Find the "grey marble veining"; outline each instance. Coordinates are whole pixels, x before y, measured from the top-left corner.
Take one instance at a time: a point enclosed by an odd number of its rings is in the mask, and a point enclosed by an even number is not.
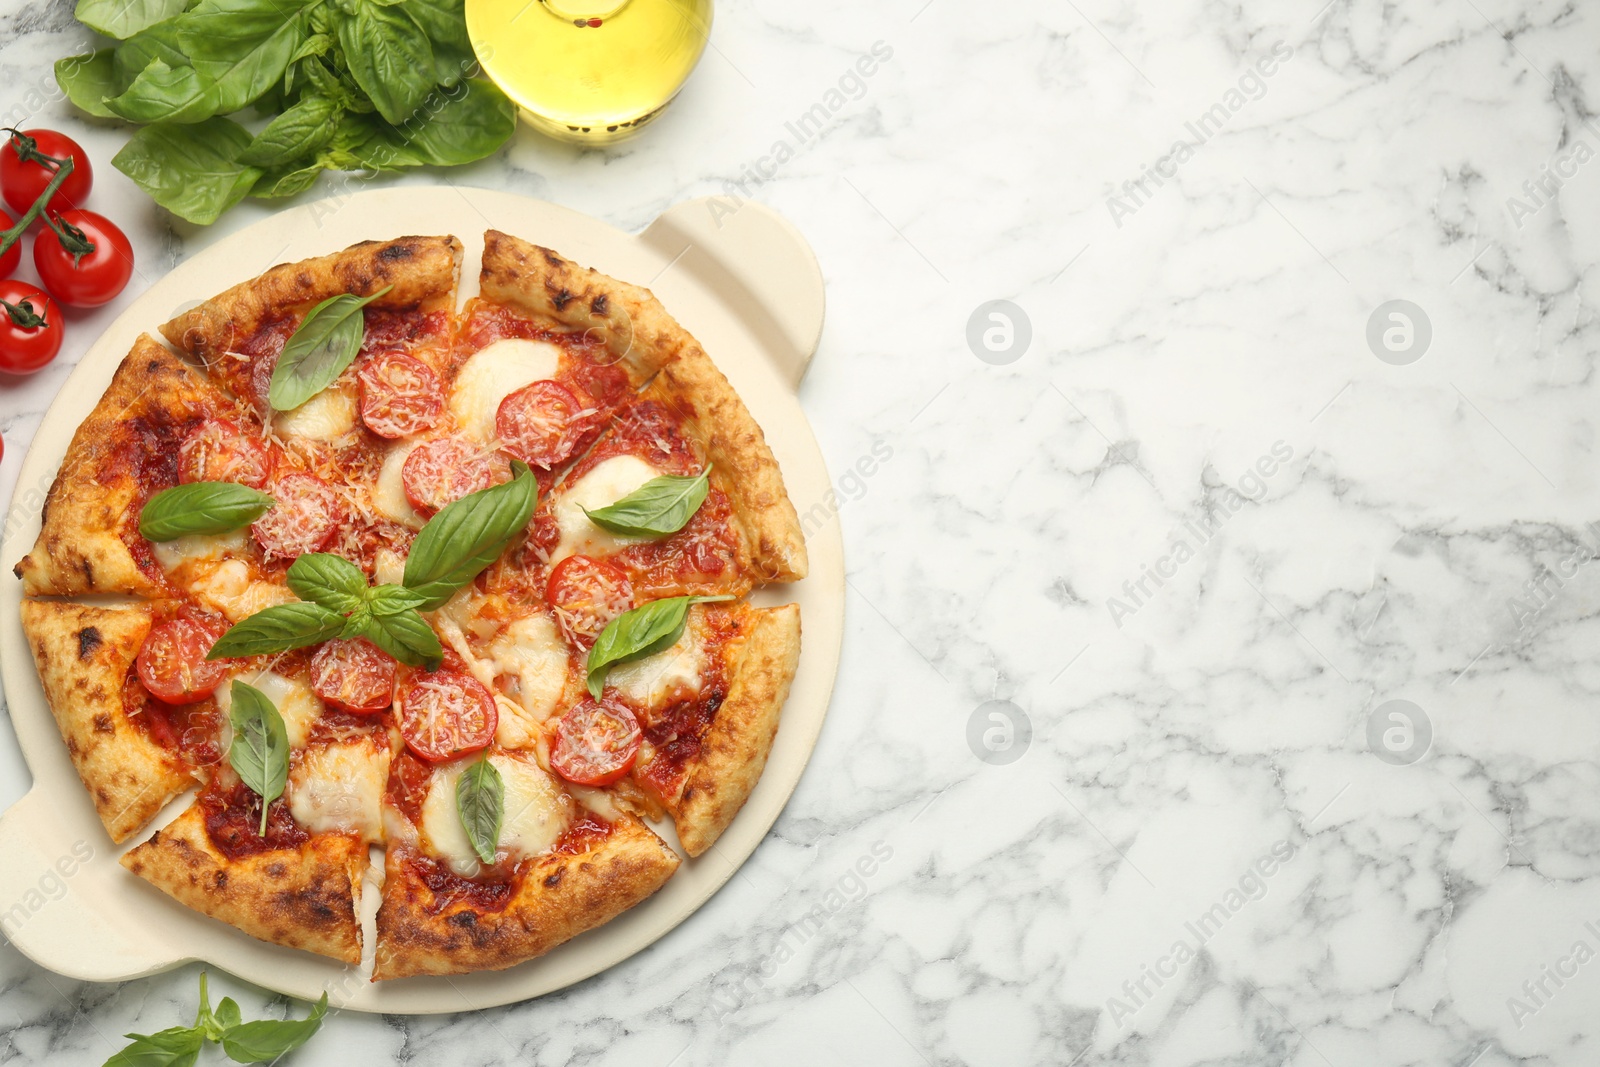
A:
[[[834,705],[810,769],[769,839],[721,894],[668,938],[608,973],[535,1003],[439,1018],[336,1017],[294,1063],[978,1064],[1584,1067],[1600,1061],[1600,566],[1597,350],[1600,346],[1600,7],[1554,2],[1050,3],[974,6],[946,0],[746,2],[719,4],[712,49],[681,99],[645,136],[612,151],[580,152],[522,133],[506,151],[448,180],[536,195],[635,229],[683,197],[759,198],[792,218],[814,245],[829,281],[829,324],[802,396],[835,475],[849,563],[848,632]],[[45,972],[0,948],[0,1063],[101,1063],[124,1033],[188,1021],[195,969],[112,987],[76,984]],[[142,273],[110,309],[74,316],[65,357],[30,381],[0,386],[1,498],[49,401],[90,337],[153,277],[266,209],[250,203],[207,231],[170,221],[102,164],[94,203],[130,229]],[[7,2],[0,16],[0,113],[71,130],[106,162],[125,135],[42,101],[51,61],[84,43],[65,2]],[[6,734],[0,803],[25,792],[28,774]],[[1015,305],[1008,324],[973,314],[992,299]],[[252,1011],[271,999],[214,975]],[[877,42],[884,57],[870,77],[849,77]]]

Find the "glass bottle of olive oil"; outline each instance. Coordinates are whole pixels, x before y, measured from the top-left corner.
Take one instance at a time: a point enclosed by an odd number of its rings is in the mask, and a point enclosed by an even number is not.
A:
[[[465,10],[468,33],[486,73],[519,106],[524,118],[536,128],[555,137],[585,144],[600,144],[626,137],[655,117],[678,92],[704,52],[712,21],[712,0],[467,0]]]

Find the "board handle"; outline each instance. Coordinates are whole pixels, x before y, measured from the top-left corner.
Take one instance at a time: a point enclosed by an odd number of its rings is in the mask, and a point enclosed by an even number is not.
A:
[[[96,824],[94,833],[74,833],[60,816],[58,803],[47,799],[38,784],[28,794],[0,815],[0,928],[8,942],[38,965],[76,980],[117,981],[153,973],[176,966],[185,959],[140,930],[112,924],[105,917],[123,912],[97,899],[110,886],[127,890],[121,879],[92,876],[89,869],[99,865],[117,865],[120,851]]]
[[[825,289],[821,269],[809,244],[794,226],[775,211],[755,201],[719,196],[684,201],[663,212],[640,236],[645,243],[656,248],[665,259],[699,273],[713,288],[743,296],[752,313],[745,316],[773,359],[780,375],[793,389],[798,387],[818,346],[825,314]]]

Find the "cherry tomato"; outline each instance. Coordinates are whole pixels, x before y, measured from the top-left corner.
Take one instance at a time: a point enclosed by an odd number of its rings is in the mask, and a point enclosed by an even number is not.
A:
[[[503,458],[461,439],[447,437],[429,441],[414,448],[407,456],[402,467],[402,485],[407,499],[418,512],[428,516],[470,493],[488,488],[510,479],[509,463]]]
[[[23,239],[19,238],[15,243],[0,256],[0,277],[8,277],[12,275],[20,263]],[[15,223],[15,218],[0,210],[0,231],[9,230]]]
[[[267,490],[277,501],[250,529],[267,559],[294,559],[303,554],[321,551],[336,537],[339,529],[348,519],[348,507],[344,499],[333,486],[315,475],[296,471],[274,477]]]
[[[245,435],[236,423],[226,419],[210,418],[195,426],[180,443],[178,452],[180,481],[186,483],[202,481],[225,481],[239,483],[259,490],[264,488],[273,470],[273,457],[269,447],[260,440]]]
[[[210,696],[231,671],[227,660],[207,661],[205,655],[227,629],[226,623],[217,616],[195,613],[180,616],[153,627],[148,633],[136,658],[136,669],[141,682],[155,698],[169,704],[188,704]]]
[[[496,705],[490,691],[471,675],[456,670],[445,669],[429,673],[418,672],[402,685],[396,703],[398,724],[407,747],[419,758],[432,762],[440,762],[483,749],[493,740],[498,720]]]
[[[633,765],[642,741],[642,732],[634,713],[621,703],[610,700],[596,701],[586,698],[567,712],[559,723],[550,757],[550,767],[567,780],[581,785],[602,786],[611,784],[624,776]]]
[[[67,233],[66,243],[56,232],[42,232],[34,239],[33,254],[35,266],[47,290],[62,303],[79,307],[97,307],[110,301],[125,288],[134,267],[132,246],[123,231],[103,216],[83,209],[61,212],[56,221]],[[93,246],[90,251],[73,251],[83,246],[81,241]]]
[[[552,571],[547,582],[546,600],[555,608],[557,621],[569,640],[581,648],[589,648],[613,619],[632,608],[634,592],[627,574],[614,563],[576,554],[563,559]]]
[[[0,150],[0,190],[11,209],[20,215],[30,208],[55,176],[57,166],[38,157],[58,160],[70,158],[74,165],[73,171],[51,199],[49,206],[51,212],[80,206],[86,202],[93,183],[92,167],[86,151],[72,139],[55,131],[36,129],[24,131],[11,131],[10,139]]]
[[[30,374],[48,364],[60,350],[63,334],[62,314],[56,302],[37,287],[12,279],[0,280],[0,370],[12,374]]]
[[[496,416],[496,434],[507,451],[533,466],[551,469],[564,461],[576,451],[593,425],[592,413],[585,408],[570,389],[553,380],[539,380],[510,394],[500,403]]]
[[[361,390],[361,416],[368,429],[382,437],[392,439],[416,434],[431,428],[437,421],[443,409],[443,394],[438,378],[430,367],[419,359],[393,350],[376,353],[366,359],[358,373]]]
[[[365,640],[357,638],[350,640],[333,640],[322,645],[311,659],[311,688],[325,702],[348,711],[360,713],[380,712],[393,703],[397,667],[394,659]]]

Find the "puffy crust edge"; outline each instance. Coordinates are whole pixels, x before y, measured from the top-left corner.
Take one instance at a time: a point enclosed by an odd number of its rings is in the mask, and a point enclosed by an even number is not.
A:
[[[114,593],[153,597],[169,595],[164,585],[139,569],[124,536],[136,537],[134,505],[141,490],[129,465],[140,461],[167,462],[186,428],[227,406],[224,397],[196,371],[148,335],[141,335],[121,364],[104,394],[76,431],[44,502],[40,535],[32,551],[13,567],[27,595],[68,595]]]
[[[492,229],[486,232],[480,283],[481,294],[488,299],[567,325],[602,332],[609,350],[624,364],[636,389],[687,348],[698,347],[692,336],[669,314],[650,291],[573,263],[552,250]]]
[[[762,776],[797,665],[800,649],[800,610],[792,604],[772,609],[755,609],[755,622],[729,667],[729,691],[703,740],[699,759],[690,768],[672,811],[679,839],[690,856],[699,856],[713,845],[740,811]]]
[[[141,732],[126,714],[122,697],[124,682],[152,622],[149,606],[94,607],[54,601],[24,601],[21,606],[22,626],[34,658],[46,698],[72,760],[112,841],[120,843],[146,824],[169,800],[195,783],[182,764]]]
[[[360,962],[361,938],[356,901],[362,876],[368,861],[368,847],[351,834],[316,834],[299,849],[276,849],[234,861],[218,852],[209,839],[198,803],[121,859],[124,867],[190,908],[227,923],[260,940],[313,952],[352,964]]]
[[[758,582],[795,581],[807,576],[808,558],[803,532],[794,506],[786,490],[782,474],[761,429],[728,381],[698,345],[685,349],[674,362],[665,367],[643,395],[671,405],[685,415],[713,465],[712,482],[729,497],[735,518],[751,553],[751,567]]]
[[[171,343],[202,363],[210,364],[229,350],[235,339],[252,335],[264,324],[289,309],[308,306],[338,294],[370,295],[387,286],[394,287],[370,306],[396,308],[421,306],[453,309],[463,250],[455,236],[408,236],[386,241],[366,241],[329,255],[276,266],[255,278],[237,285],[161,326],[161,332]]]
[[[678,868],[680,858],[638,819],[625,815],[600,845],[582,855],[547,854],[524,871],[509,903],[502,911],[483,912],[470,902],[448,902],[435,895],[415,874],[408,861],[414,854],[407,845],[391,845],[388,855],[383,903],[378,913],[374,981],[428,974],[443,975],[507,968],[543,954],[579,934],[605,923],[654,894]]]

